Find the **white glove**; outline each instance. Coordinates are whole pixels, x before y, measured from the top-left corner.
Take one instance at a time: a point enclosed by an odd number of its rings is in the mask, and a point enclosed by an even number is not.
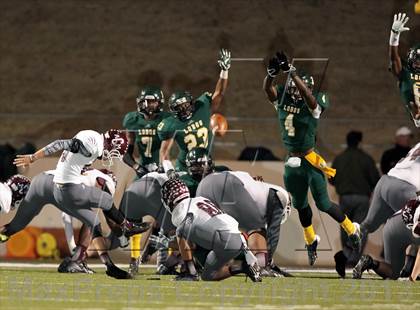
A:
[[[230,67],[231,63],[231,52],[225,49],[221,49],[220,51],[218,63],[220,67],[223,71],[228,71]]]
[[[408,22],[409,18],[405,13],[399,13],[394,15],[394,21],[392,25],[390,37],[390,43],[388,43],[392,46],[398,46],[399,44],[399,39],[400,33],[406,31],[411,30],[407,27],[404,25]]]

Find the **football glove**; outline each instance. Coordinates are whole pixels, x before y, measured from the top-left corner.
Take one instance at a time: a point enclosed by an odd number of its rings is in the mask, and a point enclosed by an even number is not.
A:
[[[405,24],[408,22],[409,18],[405,13],[399,13],[394,15],[394,21],[392,25],[392,32],[398,34],[402,32],[410,30],[408,27],[405,27]]]
[[[291,64],[289,64],[286,54],[282,51],[281,52],[277,52],[276,55],[277,58],[280,66],[280,68],[284,73],[288,73],[296,70]]]
[[[225,71],[227,71],[230,69],[231,63],[231,52],[225,49],[221,49],[219,53],[219,58],[218,63],[221,69]]]
[[[154,235],[152,235],[149,237],[149,241],[151,245],[152,246],[158,250],[167,250],[169,247],[169,243],[175,240],[176,237],[168,237],[163,234],[160,231],[158,236]]]
[[[280,64],[277,58],[275,57],[274,57],[269,60],[269,64],[267,68],[267,73],[269,76],[275,78],[273,77],[277,76],[280,70]]]

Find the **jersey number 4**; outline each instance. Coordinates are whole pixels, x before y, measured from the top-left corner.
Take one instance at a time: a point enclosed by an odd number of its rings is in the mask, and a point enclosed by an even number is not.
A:
[[[191,133],[185,136],[184,141],[184,142],[187,146],[188,151],[196,147],[202,147],[207,148],[208,144],[208,129],[205,127],[201,127],[194,133],[196,134]],[[203,142],[199,144],[198,143],[197,139],[201,139]]]
[[[294,137],[295,135],[295,127],[293,126],[293,122],[294,114],[288,114],[288,116],[286,118],[284,124],[286,132],[287,130],[288,136]]]

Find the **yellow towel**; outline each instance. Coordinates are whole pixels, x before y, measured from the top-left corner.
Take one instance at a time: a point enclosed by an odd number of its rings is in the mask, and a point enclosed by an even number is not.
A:
[[[311,152],[305,156],[305,158],[310,164],[324,172],[327,176],[329,178],[334,177],[336,173],[336,169],[327,166],[326,161],[318,154],[313,151]]]

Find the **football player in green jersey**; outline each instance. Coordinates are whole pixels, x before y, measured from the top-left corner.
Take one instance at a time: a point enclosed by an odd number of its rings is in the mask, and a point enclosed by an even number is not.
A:
[[[129,144],[127,153],[123,156],[123,161],[135,170],[138,178],[149,172],[154,171],[158,168],[159,160],[159,152],[161,144],[161,140],[157,133],[157,125],[165,118],[171,114],[167,112],[163,112],[164,96],[160,88],[150,86],[141,89],[136,99],[137,105],[137,111],[130,112],[125,115],[123,122],[123,127],[127,130],[128,142]],[[135,143],[137,146],[140,157],[140,161],[137,163],[133,156]]]
[[[215,166],[212,158],[207,149],[203,147],[194,148],[187,153],[186,158],[187,174],[180,175],[180,179],[186,184],[190,191],[191,197],[195,197],[198,185],[203,178],[209,174],[214,172],[229,171],[229,168],[221,165]]]
[[[400,57],[398,50],[400,33],[410,30],[404,25],[408,22],[409,18],[405,13],[399,13],[394,15],[394,19],[390,33],[389,48],[390,65],[393,73],[399,80],[400,95],[408,111],[409,112],[416,127],[420,127],[420,44],[418,43],[411,48],[408,53],[407,60],[403,62]]]
[[[293,207],[297,209],[300,221],[304,231],[304,236],[310,266],[315,263],[317,256],[316,250],[320,239],[315,233],[312,223],[312,212],[308,202],[308,189],[310,189],[318,209],[327,213],[336,220],[347,233],[352,244],[356,248],[360,248],[360,230],[358,224],[353,224],[337,205],[330,202],[327,190],[327,185],[324,174],[330,177],[335,175],[335,170],[328,167],[320,155],[314,153],[317,127],[321,114],[328,106],[328,100],[325,93],[314,92],[314,78],[306,73],[297,73],[296,68],[289,64],[287,57],[283,52],[278,52],[274,58],[270,59],[263,87],[270,101],[276,109],[282,133],[282,140],[288,152],[288,156],[285,165],[284,181],[286,189],[291,194]],[[286,86],[278,85],[274,87],[273,83],[275,78],[280,71],[287,74]]]
[[[212,133],[210,129],[210,117],[212,112],[217,110],[224,96],[228,83],[228,71],[230,67],[231,56],[229,51],[222,49],[218,63],[221,69],[220,76],[218,80],[213,94],[207,92],[203,94],[195,100],[189,92],[184,91],[180,91],[173,93],[169,100],[169,108],[172,113],[172,115],[161,122],[158,127],[158,133],[161,140],[163,140],[160,152],[160,159],[165,171],[170,170],[171,166],[169,159],[169,152],[175,140],[179,148],[179,152],[176,163],[176,170],[181,171],[187,171],[185,161],[187,152],[196,147],[203,147],[209,150],[209,144],[212,140]]]

